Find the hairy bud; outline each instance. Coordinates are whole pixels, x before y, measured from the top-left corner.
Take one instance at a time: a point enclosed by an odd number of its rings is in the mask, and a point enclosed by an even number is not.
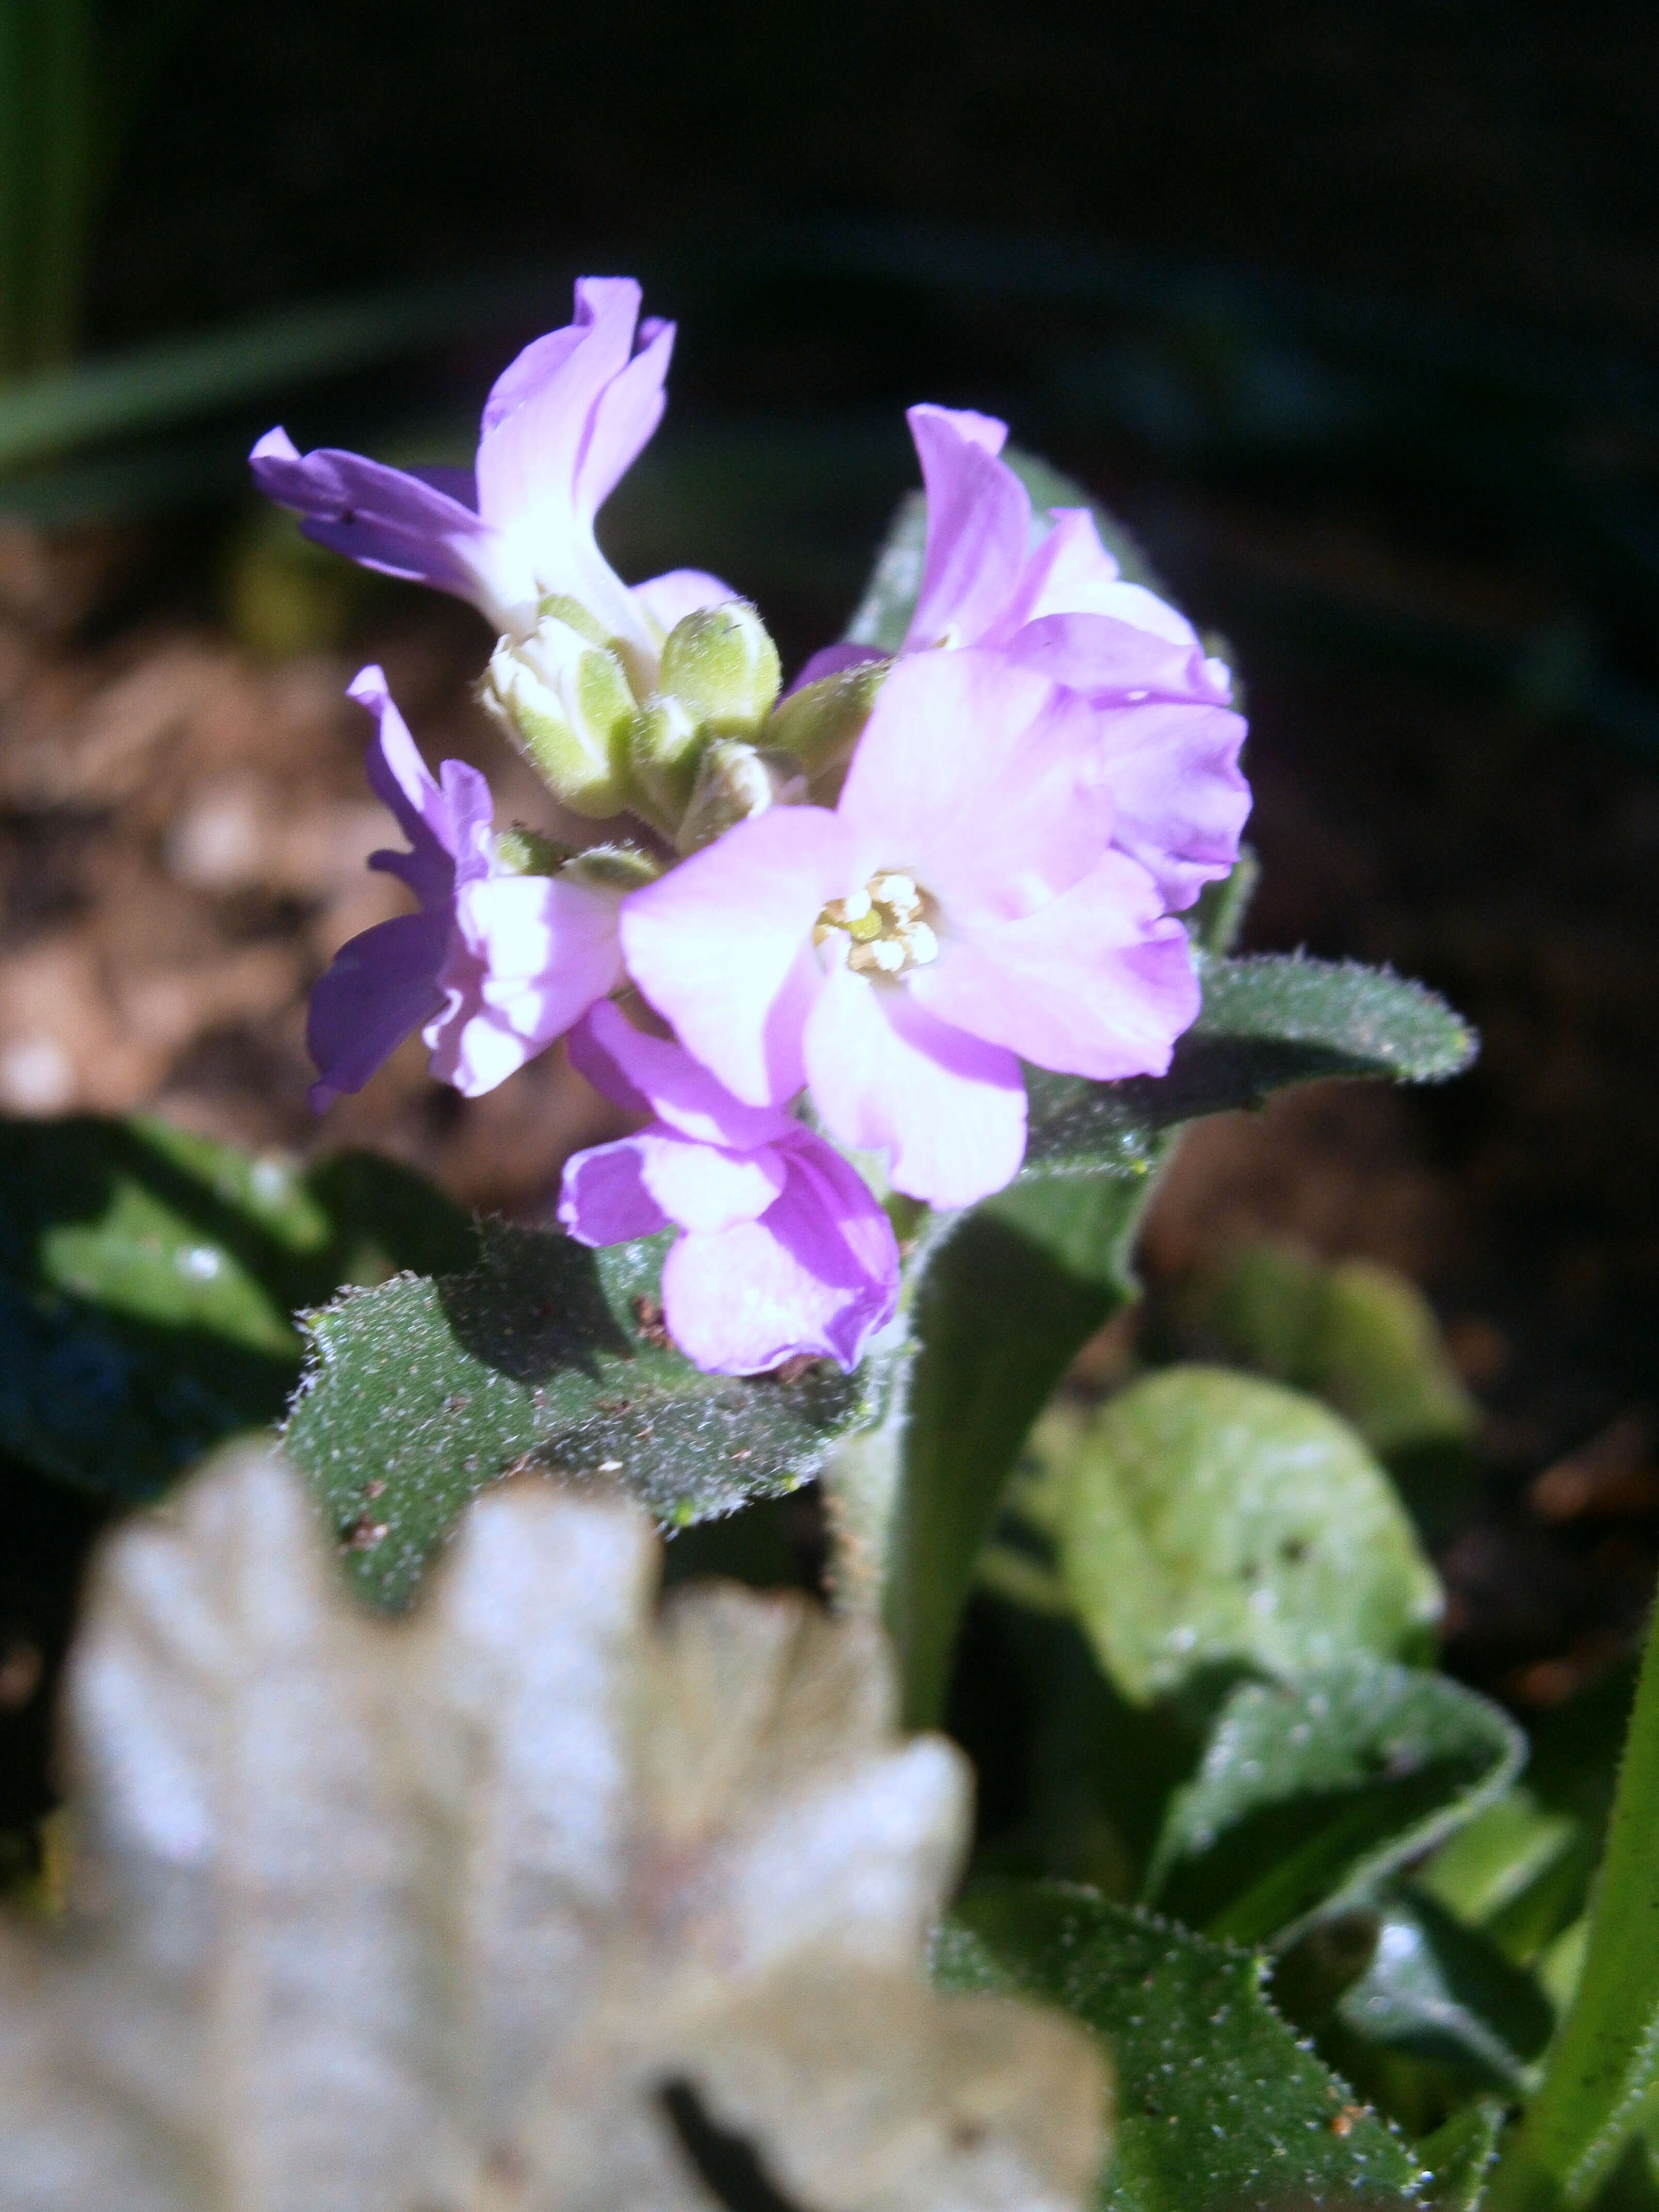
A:
[[[590,888],[626,894],[655,880],[662,872],[662,863],[633,845],[594,846],[570,859],[561,872],[564,877]]]
[[[572,850],[524,823],[515,822],[508,828],[495,834],[495,858],[501,872],[516,875],[556,875],[570,855]]]
[[[799,762],[812,785],[842,774],[873,708],[877,694],[892,664],[881,659],[827,676],[790,694],[773,712],[765,732],[768,749],[788,754]]]
[[[714,736],[752,739],[758,736],[781,688],[781,672],[778,653],[757,609],[745,601],[732,601],[688,614],[668,635],[661,656],[660,690],[683,703],[694,722]]]
[[[492,657],[480,692],[481,699],[562,803],[579,813],[601,818],[617,812],[627,802],[627,738],[636,705],[623,666],[612,651],[595,645],[557,615],[544,614],[531,637],[520,643],[503,637]]]
[[[738,823],[776,805],[799,803],[806,795],[805,780],[793,759],[739,741],[722,738],[713,743],[701,758],[696,782],[676,839],[679,851],[686,855],[710,843]]]
[[[633,719],[628,738],[628,757],[634,793],[647,816],[671,834],[680,821],[696,780],[699,756],[708,733],[690,708],[676,696],[653,697]]]

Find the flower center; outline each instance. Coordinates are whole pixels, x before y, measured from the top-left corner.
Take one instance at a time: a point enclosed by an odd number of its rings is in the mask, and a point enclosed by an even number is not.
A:
[[[938,957],[939,941],[926,916],[931,902],[909,874],[889,872],[872,877],[864,889],[824,905],[813,932],[813,943],[822,945],[834,931],[842,931],[853,940],[847,963],[851,971],[872,978],[895,979]]]

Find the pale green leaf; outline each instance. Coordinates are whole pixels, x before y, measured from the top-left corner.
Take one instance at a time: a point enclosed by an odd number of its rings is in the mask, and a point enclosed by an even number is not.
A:
[[[1034,1438],[1047,1528],[1055,1541],[1059,1575],[1107,1673],[1129,1697],[1146,1701],[1219,1666],[1292,1676],[1357,1651],[1395,1657],[1418,1648],[1440,1612],[1439,1587],[1386,1476],[1351,1429],[1321,1405],[1278,1385],[1224,1369],[1177,1364],[1146,1377],[1108,1401],[1090,1421],[1057,1413]]]
[[[1501,2100],[1482,2098],[1455,2113],[1419,2144],[1419,2154],[1431,2176],[1424,2201],[1432,2212],[1478,2212],[1485,2194],[1486,2179],[1496,2157],[1498,2138],[1504,2114]]]
[[[1227,1251],[1188,1286],[1182,1304],[1188,1328],[1234,1359],[1322,1398],[1352,1424],[1375,1451],[1385,1458],[1431,1446],[1467,1443],[1478,1412],[1447,1352],[1433,1310],[1413,1283],[1400,1272],[1363,1259],[1326,1263],[1305,1246],[1266,1238]]]

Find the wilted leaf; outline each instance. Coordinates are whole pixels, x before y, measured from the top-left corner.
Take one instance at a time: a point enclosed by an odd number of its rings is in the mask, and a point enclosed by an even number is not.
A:
[[[1109,1401],[1086,1425],[1066,1413],[1054,1414],[1033,1439],[1060,1579],[1108,1673],[1129,1696],[1144,1700],[1174,1689],[1200,1671],[1227,1665],[1288,1676],[1358,1650],[1391,1658],[1419,1644],[1440,1611],[1439,1587],[1386,1477],[1352,1430],[1311,1399],[1227,1369],[1176,1365],[1149,1376]]]
[[[146,1496],[224,1434],[277,1418],[298,1375],[301,1348],[290,1311],[327,1297],[342,1281],[374,1281],[404,1265],[439,1265],[470,1240],[465,1216],[408,1170],[357,1153],[303,1170],[278,1155],[257,1156],[154,1122],[77,1120],[0,1122],[0,1445],[44,1472],[128,1498]]]
[[[1423,986],[1382,970],[1289,955],[1204,959],[1202,1012],[1178,1044],[1168,1074],[1109,1085],[1030,1070],[1030,1130],[1027,1162],[1032,1170],[1143,1173],[1156,1159],[1158,1133],[1200,1115],[1252,1105],[1285,1085],[1329,1077],[1382,1077],[1400,1082],[1438,1082],[1470,1066],[1477,1047],[1474,1034],[1444,1001]]]
[[[1211,1933],[1243,1941],[1289,1941],[1312,1917],[1362,1899],[1388,1874],[1433,1845],[1489,1802],[1513,1779],[1525,1754],[1522,1734],[1497,1706],[1447,1678],[1357,1656],[1290,1683],[1239,1685],[1223,1704],[1197,1775],[1173,1795],[1148,1879],[1148,1898]]]
[[[935,1943],[935,1977],[948,1989],[1012,1990],[1059,2005],[1104,2038],[1117,2075],[1116,2149],[1097,2199],[1103,2212],[1219,2212],[1308,2202],[1402,2204],[1414,2201],[1425,2177],[1407,2149],[1295,2037],[1263,1996],[1261,1959],[1205,1941],[1146,1913],[1109,1905],[1087,1891],[1012,1883],[974,1889],[958,1905]]]
[[[708,2207],[706,2176],[744,2160],[772,2204],[1057,2212],[1085,2191],[1101,2149],[1102,2072],[1074,2032],[1004,2000],[935,1998],[921,1978],[922,1945],[963,1844],[967,1789],[960,1755],[939,1738],[899,1742],[881,1640],[869,1626],[720,1586],[685,1595],[653,1620],[653,1549],[644,1515],[613,1494],[524,1481],[480,1504],[419,1615],[395,1624],[356,1607],[334,1575],[302,1490],[273,1453],[244,1448],[185,1492],[169,1517],[131,1525],[104,1555],[70,1680],[77,1849],[67,1926],[7,1931],[0,1946],[0,2209],[10,2212],[584,2212]]]
[[[520,1464],[614,1476],[665,1521],[683,1523],[733,1509],[749,1498],[793,1489],[818,1470],[834,1438],[866,1416],[869,1376],[848,1378],[825,1362],[795,1377],[729,1378],[702,1373],[672,1346],[662,1330],[659,1277],[664,1237],[594,1252],[562,1236],[484,1224],[477,1260],[467,1272],[430,1279],[404,1278],[344,1297],[307,1319],[313,1357],[287,1428],[289,1448],[321,1495],[362,1588],[383,1603],[404,1604],[460,1508],[478,1491]]]

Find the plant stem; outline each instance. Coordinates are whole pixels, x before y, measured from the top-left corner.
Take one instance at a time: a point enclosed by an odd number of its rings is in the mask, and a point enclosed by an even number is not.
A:
[[[1582,1980],[1548,2055],[1540,2089],[1508,2144],[1493,2180],[1491,2201],[1497,2212],[1575,2212],[1594,2198],[1638,2126],[1659,2076],[1659,1626],[1650,1632],[1610,1823],[1606,1853],[1592,1897],[1590,1929]]]

